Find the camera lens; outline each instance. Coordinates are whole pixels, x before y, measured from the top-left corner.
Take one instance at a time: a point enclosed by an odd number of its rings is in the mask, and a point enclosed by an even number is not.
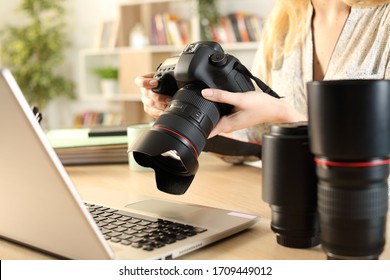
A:
[[[382,251],[385,244],[385,237],[384,235],[386,223],[387,201],[387,184],[386,180],[389,174],[388,160],[379,159],[366,162],[367,166],[358,166],[358,163],[345,162],[341,163],[330,162],[325,159],[317,159],[317,174],[319,178],[318,195],[318,209],[321,219],[321,243],[326,252],[329,259],[377,259]]]
[[[198,168],[197,158],[205,146],[207,138],[213,128],[214,128],[220,117],[220,109],[218,103],[214,103],[203,98],[200,91],[206,86],[202,85],[191,85],[185,86],[177,91],[165,112],[157,119],[152,128],[143,135],[132,148],[133,152],[134,158],[140,165],[154,168],[156,175],[156,182],[159,190],[173,194],[181,194],[185,193],[192,181]]]
[[[327,255],[328,259],[378,259],[385,245],[386,217],[388,206],[388,187],[390,143],[390,81],[380,80],[341,80],[339,81],[318,81],[308,83],[309,117],[309,129],[311,150],[315,156],[318,185],[318,208],[320,220],[321,232],[320,238],[323,248]]]
[[[309,148],[308,129],[308,124],[304,122],[275,125],[271,125],[269,133],[263,135],[262,171],[263,188],[262,196],[263,200],[269,204],[272,212],[271,228],[276,234],[278,244],[288,247],[299,248],[306,248],[315,246],[319,244],[319,224],[317,212],[317,180],[315,174],[315,167],[314,160]]]

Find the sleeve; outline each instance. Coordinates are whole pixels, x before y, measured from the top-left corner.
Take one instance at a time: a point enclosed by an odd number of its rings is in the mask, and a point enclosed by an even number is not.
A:
[[[388,55],[387,59],[387,63],[385,71],[384,79],[389,80],[390,80],[390,39],[389,39],[390,37],[386,37],[388,38],[387,45],[387,51]],[[383,17],[386,17],[386,21],[385,19],[384,21],[387,26],[387,30],[389,30],[390,32],[390,3],[385,5],[387,5],[387,12],[385,16]]]

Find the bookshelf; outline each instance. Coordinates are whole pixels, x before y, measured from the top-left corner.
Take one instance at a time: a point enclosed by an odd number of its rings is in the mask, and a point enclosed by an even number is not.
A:
[[[200,20],[197,10],[197,0],[137,0],[125,2],[119,6],[119,20],[115,47],[107,48],[88,49],[80,51],[80,90],[79,99],[89,101],[120,104],[123,124],[129,124],[147,122],[151,120],[144,112],[138,88],[132,83],[137,75],[154,71],[160,63],[167,58],[180,53],[186,44],[201,40]],[[220,26],[212,26],[214,34],[213,40],[220,41],[225,51],[239,58],[243,64],[250,68],[258,45],[258,37],[250,39],[248,33],[261,32],[261,22],[267,15],[272,7],[273,0],[217,0],[218,7],[221,17],[221,21],[227,22],[231,18],[241,16],[241,24],[245,24],[244,15],[248,21],[258,24],[254,30],[245,29],[237,32],[246,32],[248,39],[238,39],[230,22],[230,29],[224,29]],[[91,70],[98,67],[109,67],[115,67],[119,68],[118,92],[108,96],[102,94],[99,78]],[[133,30],[142,30],[144,37],[141,46],[134,45],[133,36]],[[236,37],[227,41],[227,36]],[[219,28],[219,36],[217,36],[217,28]]]

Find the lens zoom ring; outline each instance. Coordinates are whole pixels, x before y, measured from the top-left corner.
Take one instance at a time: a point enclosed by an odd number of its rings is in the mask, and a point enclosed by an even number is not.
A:
[[[322,214],[338,218],[345,218],[364,219],[382,216],[386,215],[388,207],[388,192],[387,187],[384,187],[383,184],[370,186],[365,189],[358,189],[350,190],[340,189],[321,183],[320,182],[318,192],[318,205],[319,213]]]
[[[192,89],[181,88],[174,96],[174,100],[177,100],[183,102],[189,103],[198,108],[208,117],[209,117],[214,126],[216,125],[219,120],[220,116],[220,113],[217,106],[217,103],[214,103],[205,99],[201,96],[200,89]]]

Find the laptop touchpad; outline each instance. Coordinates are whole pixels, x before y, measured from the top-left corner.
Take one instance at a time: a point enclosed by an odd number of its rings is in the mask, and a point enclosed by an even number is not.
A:
[[[150,213],[154,216],[169,218],[176,218],[174,219],[186,218],[196,216],[202,212],[204,208],[191,205],[177,203],[151,199],[147,200],[141,201],[126,205],[125,207],[128,208],[141,211]]]

